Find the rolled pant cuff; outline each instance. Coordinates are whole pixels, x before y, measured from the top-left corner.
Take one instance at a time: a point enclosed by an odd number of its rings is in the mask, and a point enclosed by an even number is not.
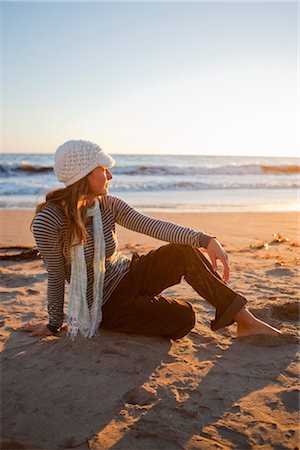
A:
[[[235,322],[234,317],[245,305],[247,301],[244,297],[238,294],[237,295],[233,301],[223,313],[222,315],[214,320],[211,321],[211,329],[214,331],[223,328],[232,324]],[[216,318],[217,316],[217,311],[216,313]]]

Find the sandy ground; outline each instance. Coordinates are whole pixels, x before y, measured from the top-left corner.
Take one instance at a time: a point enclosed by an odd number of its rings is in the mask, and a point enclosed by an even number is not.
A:
[[[80,338],[70,342],[63,329],[56,337],[32,338],[17,328],[28,321],[46,321],[46,274],[41,260],[3,260],[1,266],[1,320],[2,374],[1,379],[2,449],[92,449],[96,450],[117,449],[131,450],[224,449],[297,449],[299,440],[298,411],[298,376],[297,355],[299,348],[297,339],[299,284],[299,224],[296,213],[209,213],[205,214],[155,214],[151,215],[215,234],[225,247],[231,260],[231,275],[230,286],[248,298],[250,309],[259,317],[280,328],[285,334],[280,338],[235,338],[235,324],[214,334],[209,326],[215,312],[185,281],[164,291],[168,295],[187,299],[192,302],[197,312],[197,325],[188,336],[178,341],[103,331],[99,337],[89,340]],[[32,215],[30,211],[0,211],[2,246],[29,246],[35,244],[28,229]],[[164,243],[118,227],[120,249],[129,256],[132,251],[146,252]]]

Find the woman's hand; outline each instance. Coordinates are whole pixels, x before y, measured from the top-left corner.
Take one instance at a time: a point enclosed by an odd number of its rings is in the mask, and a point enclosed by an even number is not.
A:
[[[221,262],[223,266],[223,274],[222,278],[225,283],[229,280],[229,271],[228,256],[227,254],[219,242],[214,238],[212,238],[209,243],[208,248],[207,246],[207,251],[211,261],[212,265],[214,271],[217,272],[217,260],[219,259]]]
[[[23,331],[31,332],[30,336],[35,337],[33,336],[48,335],[53,335],[53,334],[44,323],[29,323],[19,328]]]

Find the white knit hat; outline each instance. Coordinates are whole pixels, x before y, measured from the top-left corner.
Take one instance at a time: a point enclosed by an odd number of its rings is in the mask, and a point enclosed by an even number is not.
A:
[[[57,148],[55,155],[54,171],[59,181],[63,182],[67,186],[69,186],[87,175],[98,166],[102,166],[106,168],[111,168],[116,162],[104,151],[96,144],[85,140],[69,140]]]

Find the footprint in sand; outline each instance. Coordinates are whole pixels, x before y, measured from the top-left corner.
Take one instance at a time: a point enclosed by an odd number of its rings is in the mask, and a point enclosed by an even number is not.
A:
[[[134,388],[126,392],[123,397],[123,400],[127,403],[135,405],[135,404],[143,406],[144,405],[148,405],[152,403],[156,400],[157,396],[155,394],[148,391],[144,388],[140,386],[141,387]]]
[[[299,315],[299,306],[297,302],[296,301],[294,302],[287,302],[283,304],[276,304],[271,306],[271,311],[272,317],[279,320],[283,320],[298,321]]]
[[[297,389],[293,389],[288,391],[283,392],[280,394],[282,402],[286,410],[291,413],[296,412],[298,411],[299,401],[299,394]]]
[[[278,277],[293,276],[294,274],[295,273],[291,270],[286,268],[278,268],[274,269],[268,270],[264,273],[268,276]]]

